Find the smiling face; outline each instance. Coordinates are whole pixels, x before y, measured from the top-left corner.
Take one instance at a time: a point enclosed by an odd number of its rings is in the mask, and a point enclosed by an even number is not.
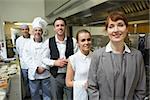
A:
[[[38,27],[36,27],[33,29],[33,33],[35,41],[41,41],[43,31],[42,28]]]
[[[24,37],[28,37],[29,35],[29,28],[27,27],[25,28],[21,28],[21,32]]]
[[[58,36],[64,36],[65,34],[65,22],[62,20],[56,20],[54,24],[54,30]]]
[[[80,34],[79,32],[77,37],[78,39],[77,38],[78,45],[80,50],[83,54],[88,55],[91,49],[91,34],[87,32],[80,32]]]
[[[110,41],[115,42],[124,42],[124,40],[127,35],[128,30],[126,24],[125,26],[125,22],[122,20],[113,21],[110,19],[109,18],[108,24],[107,31]]]
[[[126,38],[128,30],[128,23],[127,18],[123,12],[117,11],[113,11],[115,12],[110,13],[107,18],[106,23],[106,24],[105,28],[108,34],[109,38],[111,42],[119,43],[123,43],[125,38]]]

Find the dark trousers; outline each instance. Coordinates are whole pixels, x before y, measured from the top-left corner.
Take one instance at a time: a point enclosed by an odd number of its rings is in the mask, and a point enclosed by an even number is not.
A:
[[[73,92],[72,88],[70,88],[66,87],[65,82],[65,76],[67,75],[63,74],[58,74],[56,78],[55,79],[52,75],[50,79],[51,81],[51,88],[52,92],[51,90],[52,98],[52,100],[63,100],[65,94],[67,99],[68,100],[73,100]]]
[[[23,79],[23,83],[25,91],[25,97],[30,97],[31,96],[30,91],[29,84],[28,73],[28,69],[21,69],[21,74]]]

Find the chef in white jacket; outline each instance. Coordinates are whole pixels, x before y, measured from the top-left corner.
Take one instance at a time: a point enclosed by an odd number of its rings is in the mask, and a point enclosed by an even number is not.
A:
[[[27,42],[27,41],[31,39],[31,36],[29,32],[30,30],[29,31],[29,26],[25,24],[24,24],[20,26],[20,28],[22,36],[18,37],[16,41],[16,50],[19,57],[19,59],[21,70],[21,75],[23,82],[22,80],[23,84],[24,92],[25,92],[23,96],[23,100],[24,99],[30,98],[30,91],[29,87],[28,72],[28,67],[25,63],[23,59],[23,50],[24,46]]]
[[[49,67],[46,66],[42,64],[41,60],[43,40],[42,38],[42,34],[44,30],[44,29],[47,25],[47,22],[40,17],[36,17],[33,21],[32,23],[33,31],[33,35],[34,35],[33,39],[32,39],[25,44],[23,52],[23,58],[29,69],[28,70],[29,85],[31,93],[31,96],[32,100],[50,100],[50,83],[49,78],[50,76]],[[39,93],[40,88],[42,91],[42,97]]]

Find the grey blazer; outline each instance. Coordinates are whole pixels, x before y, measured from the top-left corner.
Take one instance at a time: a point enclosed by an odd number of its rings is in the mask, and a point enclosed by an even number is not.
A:
[[[141,52],[133,48],[129,48],[131,49],[131,53],[126,53],[124,54],[126,62],[126,75],[125,88],[124,92],[125,96],[123,97],[115,97],[113,96],[114,88],[114,78],[112,74],[113,71],[112,64],[111,56],[109,52],[105,52],[105,47],[97,50],[93,53],[93,56],[91,62],[88,79],[88,90],[89,100],[143,100],[144,96],[145,98],[146,90],[146,80],[144,64],[143,59]]]

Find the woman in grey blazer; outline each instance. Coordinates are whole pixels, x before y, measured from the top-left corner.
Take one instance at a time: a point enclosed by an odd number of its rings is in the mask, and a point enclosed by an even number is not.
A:
[[[92,58],[90,68],[88,79],[88,88],[89,100],[143,100],[145,96],[146,84],[145,70],[144,67],[143,58],[140,51],[137,50],[133,48],[129,48],[125,43],[124,41],[127,35],[128,29],[128,24],[127,19],[124,13],[117,11],[115,11],[110,14],[107,18],[106,25],[106,30],[108,34],[110,40],[106,47],[101,48],[95,51]]]

